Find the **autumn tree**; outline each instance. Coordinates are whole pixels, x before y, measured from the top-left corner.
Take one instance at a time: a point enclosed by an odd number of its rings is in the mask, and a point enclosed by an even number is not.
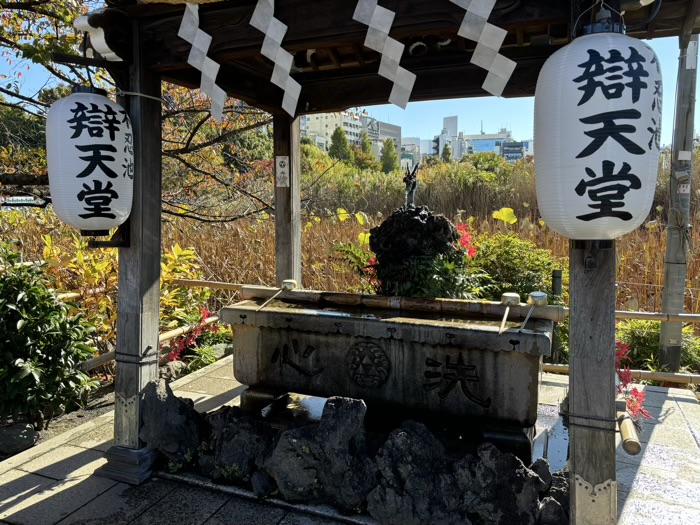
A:
[[[381,170],[381,165],[374,155],[371,153],[367,153],[359,146],[352,146],[352,151],[354,160],[354,164],[357,168],[362,170],[379,171]]]
[[[332,158],[351,163],[353,160],[353,154],[344,131],[339,125],[334,131],[331,137],[331,144],[328,152],[330,157]]]
[[[163,213],[209,221],[233,220],[272,209],[272,167],[269,134],[271,116],[236,100],[228,99],[221,123],[211,119],[208,99],[198,91],[164,84],[162,121],[163,133]],[[97,0],[38,0],[24,1],[0,0],[0,53],[6,61],[8,74],[3,76],[0,91],[0,185],[14,185],[2,189],[8,193],[29,193],[42,196],[48,193],[43,132],[47,112],[52,102],[68,94],[72,86],[93,84],[114,93],[115,83],[107,71],[98,68],[58,64],[52,61],[51,52],[78,55],[83,36],[73,28],[73,21],[83,13],[103,6],[105,2]],[[31,89],[26,79],[29,71],[34,79],[46,79],[41,90]]]
[[[384,141],[381,153],[381,159],[382,171],[385,173],[393,172],[399,168],[399,159],[393,139],[388,138]]]

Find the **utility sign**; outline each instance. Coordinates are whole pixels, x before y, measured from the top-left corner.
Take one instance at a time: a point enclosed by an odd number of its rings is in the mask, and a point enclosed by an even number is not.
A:
[[[290,165],[289,156],[276,156],[275,180],[277,187],[290,187]]]

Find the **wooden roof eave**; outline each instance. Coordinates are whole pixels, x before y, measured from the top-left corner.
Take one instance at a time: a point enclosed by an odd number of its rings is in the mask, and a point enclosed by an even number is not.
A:
[[[379,55],[363,47],[367,27],[351,19],[356,3],[345,0],[329,0],[313,3],[313,9],[308,9],[308,0],[287,0],[276,5],[276,15],[289,26],[282,47],[303,58],[308,50],[323,50],[324,63],[320,65],[313,56],[302,69],[294,68],[292,75],[303,86],[298,108],[299,114],[338,110],[355,106],[387,103],[392,83],[376,74]],[[411,98],[412,101],[488,95],[480,88],[487,73],[469,62],[474,43],[462,39],[456,35],[465,11],[451,2],[382,0],[382,5],[397,12],[390,36],[403,41],[433,35],[455,40],[460,44],[449,53],[420,57],[403,56],[401,64],[418,76]],[[243,0],[200,5],[200,28],[214,37],[208,55],[222,65],[216,82],[230,95],[273,113],[280,112],[282,91],[269,82],[273,64],[259,55],[264,35],[249,24],[256,0]],[[568,41],[571,18],[571,3],[558,0],[521,0],[519,7],[510,11],[498,10],[499,5],[512,3],[500,0],[489,21],[508,30],[510,34],[500,52],[519,63],[503,96],[533,96],[537,75],[546,58]],[[142,58],[147,68],[158,73],[166,80],[189,87],[198,87],[200,73],[186,63],[191,45],[177,36],[184,5],[140,4],[119,9],[128,21],[137,20],[145,43]],[[681,35],[681,30],[699,31],[698,16],[700,0],[665,0],[655,20],[632,34],[637,37]],[[645,20],[652,6],[625,14],[629,26]],[[112,31],[120,32],[116,19],[123,23],[124,17],[111,17]],[[337,51],[345,48],[344,60]]]

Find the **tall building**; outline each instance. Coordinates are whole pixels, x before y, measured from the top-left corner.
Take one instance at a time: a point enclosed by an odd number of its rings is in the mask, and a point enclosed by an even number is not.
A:
[[[465,137],[463,133],[458,132],[458,116],[443,117],[443,128],[440,134],[433,139],[432,151],[430,153],[436,155],[441,155],[446,145],[450,146],[453,160],[459,160],[465,155],[471,152],[471,148],[469,142]]]
[[[443,117],[443,128],[447,133],[448,137],[458,137],[458,116],[451,116],[449,117]]]

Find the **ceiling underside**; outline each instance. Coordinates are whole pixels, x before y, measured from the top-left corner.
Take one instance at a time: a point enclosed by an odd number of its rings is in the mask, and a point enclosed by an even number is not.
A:
[[[387,103],[393,83],[377,74],[381,55],[363,46],[368,27],[353,20],[355,0],[286,0],[276,2],[275,16],[289,27],[281,46],[295,56],[291,76],[302,85],[297,114],[340,110],[351,107]],[[488,96],[481,87],[488,72],[470,63],[475,43],[456,35],[466,11],[448,0],[381,0],[381,5],[397,13],[389,35],[406,45],[400,65],[418,75],[410,101]],[[265,36],[249,24],[256,2],[252,0],[241,0],[204,4],[199,7],[200,28],[213,38],[207,55],[222,66],[215,82],[230,95],[273,113],[280,112],[283,90],[270,83],[274,64],[259,53]],[[518,63],[502,96],[533,96],[539,70],[550,55],[569,42],[572,22],[591,2],[556,0],[498,0],[488,22],[509,31],[499,52]],[[200,87],[200,72],[187,64],[191,44],[177,36],[185,7],[161,4],[134,4],[129,0],[111,0],[119,16],[103,17],[98,23],[105,28],[108,38],[124,45],[130,27],[138,27],[143,41],[140,57],[148,68],[159,73],[164,80],[188,87]],[[655,7],[654,3],[624,14],[629,35],[638,38],[659,38],[700,32],[700,0],[664,0],[655,19],[643,24]]]

